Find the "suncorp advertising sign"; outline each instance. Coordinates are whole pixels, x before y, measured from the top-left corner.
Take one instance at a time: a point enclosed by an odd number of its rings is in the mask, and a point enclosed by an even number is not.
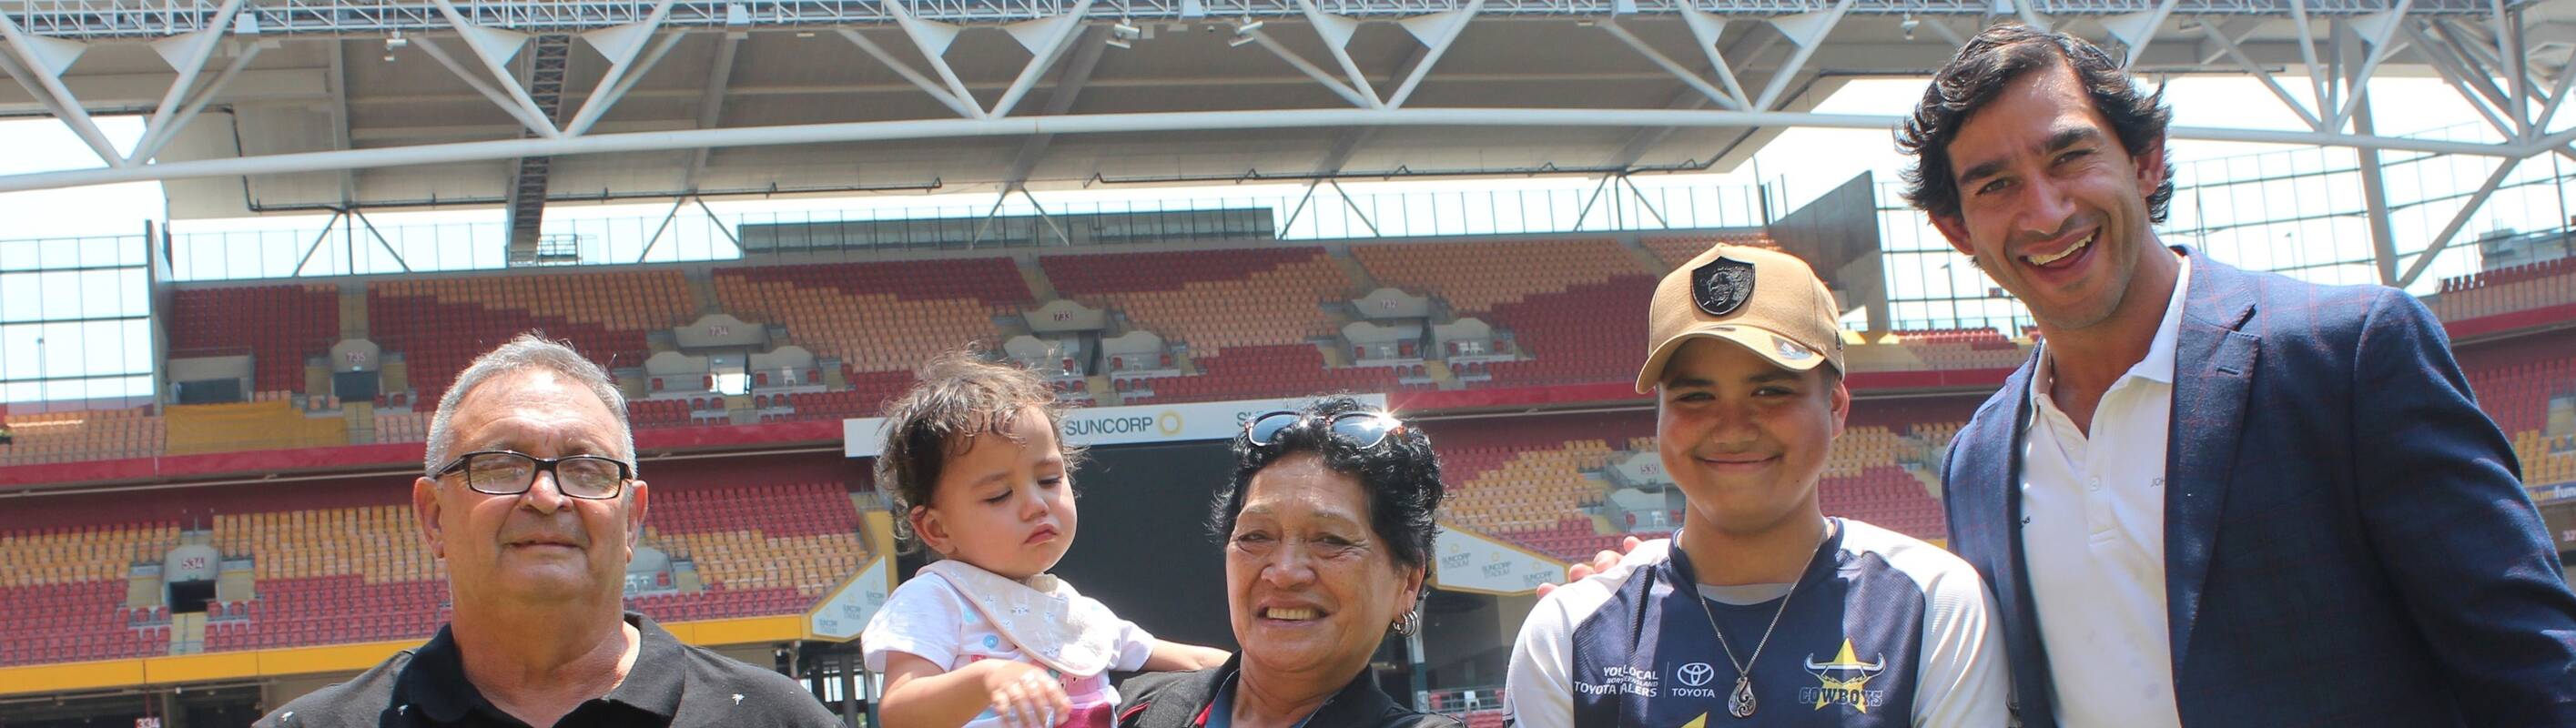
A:
[[[1232,439],[1239,432],[1247,418],[1263,412],[1295,409],[1311,401],[1306,398],[1084,408],[1070,411],[1063,422],[1061,434],[1069,443],[1091,446]],[[885,418],[857,418],[844,420],[845,456],[863,459],[881,454]],[[1354,397],[1372,406],[1383,408],[1387,402],[1384,394],[1367,394]]]

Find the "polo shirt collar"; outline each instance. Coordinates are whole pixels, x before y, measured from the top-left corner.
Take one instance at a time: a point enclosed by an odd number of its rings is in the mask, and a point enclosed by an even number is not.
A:
[[[451,634],[452,625],[443,625],[431,640],[416,650],[401,677],[398,703],[405,703],[438,723],[456,723],[476,708],[502,715],[469,681],[462,667],[461,653]],[[634,666],[624,680],[603,699],[643,710],[668,719],[674,716],[685,685],[684,652],[674,636],[640,613],[624,612],[623,621],[638,628],[640,648]]]

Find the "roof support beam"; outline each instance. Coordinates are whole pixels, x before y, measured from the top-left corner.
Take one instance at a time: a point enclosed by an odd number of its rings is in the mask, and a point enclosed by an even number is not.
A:
[[[1645,58],[1709,99],[1729,109],[1747,110],[1747,103],[1742,96],[1742,90],[1712,40],[1703,44],[1721,80],[1734,90],[1733,94],[1715,87],[1619,25],[1614,17],[1599,21],[1598,26]],[[1706,32],[1713,37],[1721,30],[1724,21],[1711,19],[1719,27]]]
[[[2262,20],[2258,18],[2239,17],[2228,19],[2219,25],[2216,31],[2229,41],[2225,44],[2230,46],[2241,43],[2262,25]],[[2227,55],[2225,48],[2217,43],[2211,43],[2200,47],[2198,62],[2203,65],[2213,65]],[[2208,21],[2204,20],[2186,21],[2182,29],[2191,30],[2196,24],[2205,25]]]
[[[524,105],[497,90],[467,69],[440,46],[435,39],[423,36],[413,39],[412,43],[495,105],[521,123],[523,127],[546,138],[556,138],[561,136],[552,124],[534,109],[534,103],[516,83],[505,74],[499,81],[508,85],[516,95],[528,102]]]
[[[1764,90],[1751,106],[1753,111],[1770,111],[1790,82],[1854,4],[1857,0],[1839,0],[1830,10],[1772,19],[1768,21],[1793,43],[1796,47],[1789,59],[1771,77]]]
[[[375,229],[360,209],[353,207],[348,209],[348,216],[358,224],[364,227],[379,246],[383,250],[394,259],[404,273],[413,272],[401,255],[380,232]]]
[[[2352,118],[2363,95],[2363,90],[2386,57],[2402,42],[2395,39],[2396,30],[2404,21],[2404,14],[2411,6],[2413,0],[2398,0],[2391,10],[2365,17],[2350,25],[2350,30],[2369,50],[2358,71],[2342,79],[2344,86],[2342,102],[2334,115],[2326,119],[2325,130],[2338,132]]]
[[[2547,95],[2542,109],[2532,124],[2534,130],[2547,130],[2554,120],[2554,117],[2567,98],[2571,90],[2571,81],[2576,81],[2576,64],[2572,64],[2568,67],[2562,69],[2557,80]]]
[[[2509,0],[2492,0],[2492,17],[2497,43],[2497,51],[2505,77],[2512,90],[2512,107],[2514,120],[2522,127],[2522,139],[2526,141],[2535,136],[2528,107],[2531,90],[2525,71],[2527,60],[2523,57],[2521,12],[2508,10]]]
[[[151,44],[152,48],[179,73],[177,77],[166,92],[149,120],[133,154],[125,158],[128,164],[145,162],[142,152],[150,148],[149,141],[170,131],[169,122],[186,99],[198,76],[222,40],[222,30],[242,4],[242,0],[224,0],[207,29],[173,36]]]
[[[1044,116],[1062,115],[1068,112],[1087,83],[1105,49],[1106,30],[1095,27],[1086,29],[1074,43],[1071,58],[1061,65],[1058,78],[1041,111]],[[1025,139],[1004,177],[1004,187],[1023,185],[1052,142],[1053,134],[1036,134]]]
[[[179,130],[183,129],[237,76],[266,48],[275,45],[274,41],[248,42],[227,66],[203,88],[183,103],[157,135],[148,128],[129,159],[130,163],[141,164],[151,160],[174,140]],[[335,109],[335,140],[339,148],[347,148],[346,108],[344,103]],[[343,90],[335,79],[330,79],[336,100],[344,99]],[[337,41],[333,41],[336,53]]]
[[[1311,109],[1091,114],[975,120],[946,119],[835,123],[600,134],[579,137],[510,139],[195,160],[132,168],[68,170],[0,176],[0,192],[149,180],[272,174],[559,155],[800,144],[1064,134],[1352,127],[1658,127],[1733,128],[1780,126],[1885,130],[1899,120],[1890,115],[1652,109],[1579,109],[1416,108],[1410,109]],[[2521,157],[2576,138],[2576,130],[2550,135],[2537,144],[2498,144],[2316,132],[2176,126],[2168,130],[2171,138],[2372,148],[2494,157]]]
[[[2518,137],[2517,127],[2502,117],[2502,95],[2482,73],[2472,72],[2467,65],[2472,62],[2456,50],[2456,39],[2444,33],[2438,39],[2411,25],[2405,29],[2416,42],[2415,47],[2439,76],[2461,96],[2464,102],[2507,139]]]
[[[1016,24],[1004,28],[1031,53],[1032,57],[1005,92],[995,103],[988,115],[994,117],[1007,116],[1042,75],[1053,66],[1064,52],[1070,39],[1083,30],[1082,19],[1092,5],[1092,0],[1078,0],[1076,6],[1064,15]]]
[[[1411,65],[1411,70],[1385,105],[1389,108],[1402,108],[1439,60],[1483,7],[1485,0],[1468,0],[1467,5],[1459,10],[1409,18],[1398,23],[1421,43],[1423,52]]]
[[[335,209],[333,216],[328,220],[290,274],[290,278],[304,275],[304,268],[318,251],[321,244],[326,241],[340,221],[347,215],[347,208]],[[350,274],[355,272],[354,261],[348,261]]]
[[[2318,60],[2312,24],[2307,14],[2305,0],[2287,0],[2292,20],[2292,24],[2298,35],[2298,45],[2306,75],[2311,83],[2317,116],[2321,117],[2329,106],[2327,89],[2328,75],[2325,68]],[[2320,131],[2331,131],[2320,126]]]
[[[2445,228],[2433,237],[2427,247],[2397,280],[2396,287],[2411,286],[2447,246],[2521,161],[2521,157],[2504,158],[2496,169],[2464,203]]]
[[[2382,285],[2397,286],[2398,273],[2394,234],[2391,223],[2382,164],[2379,151],[2365,148],[2355,150],[2358,173],[2364,198],[2367,228],[2370,236],[2374,264]],[[2356,68],[2352,76],[2344,80],[2350,85],[2352,106],[2346,107],[2356,133],[2373,134],[2375,129],[2367,85],[2361,82],[2367,70]]]
[[[326,41],[329,49],[329,74],[326,78],[332,97],[333,148],[344,150],[354,148],[351,130],[351,106],[349,102],[346,41],[335,38]],[[355,204],[357,197],[354,170],[341,170],[339,175],[340,201],[343,206]],[[226,76],[218,76],[215,88],[220,88],[230,74],[245,64],[246,60],[238,60],[226,70]]]
[[[565,134],[575,136],[583,134],[667,53],[681,39],[681,34],[672,32],[639,61],[635,60],[645,41],[649,39],[667,17],[672,0],[660,0],[644,22],[581,34],[581,38],[602,54],[610,64],[584,102],[564,129]]]
[[[2011,4],[2013,12],[2017,13],[2024,24],[2042,32],[2051,32],[2055,30],[2049,19],[2039,14],[2034,5],[2037,0],[2001,0]]]
[[[1327,49],[1343,70],[1347,79],[1367,101],[1365,108],[1387,108],[1385,104],[1348,53],[1347,47],[1359,22],[1346,17],[1324,13],[1313,0],[1298,0],[1299,6],[1324,42]]]
[[[528,122],[532,131],[543,137],[555,138],[563,135],[508,69],[508,63],[530,36],[517,31],[482,27],[471,23],[455,6],[452,0],[434,0],[436,5],[492,75],[492,82],[507,93],[509,100],[523,112],[522,121]]]
[[[970,119],[986,119],[983,110],[974,105],[971,96],[961,96],[934,82],[888,52],[854,28],[843,27],[835,29],[837,33],[940,102],[961,116]],[[932,62],[942,69],[946,68],[945,61],[933,55]],[[947,72],[949,76],[953,78],[953,72]]]
[[[71,130],[111,168],[123,168],[129,165],[62,81],[60,76],[87,48],[86,44],[26,33],[6,12],[0,12],[0,39],[6,39],[16,56],[4,69],[16,78],[67,127]]]
[[[1381,108],[1382,104],[1371,97],[1366,96],[1294,53],[1259,29],[1237,30],[1242,36],[1251,38],[1254,42],[1355,106],[1365,109]]]
[[[1657,144],[1670,137],[1675,127],[1649,127],[1636,130],[1608,160],[1606,167],[1625,169],[1632,166]],[[1746,61],[1748,69],[1757,61],[1765,56],[1782,38],[1777,34],[1760,34],[1760,40],[1756,41],[1750,51],[1737,56]],[[1704,95],[1694,93],[1687,88],[1676,93],[1663,107],[1670,109],[1695,109],[1703,107],[1710,99]],[[1740,34],[1736,45],[1740,47],[1747,42]],[[1750,137],[1753,133],[1749,131],[1737,141]]]
[[[1361,127],[1341,130],[1313,166],[1314,174],[1321,178],[1338,175],[1345,167],[1356,150],[1374,138],[1379,130],[1375,127]],[[1407,49],[1388,66],[1400,73],[1410,74],[1421,69],[1431,61],[1432,55],[1429,46],[1417,45]]]
[[[727,32],[719,39],[710,70],[701,95],[695,126],[699,129],[715,129],[719,123],[736,53],[746,34],[738,32]],[[703,146],[695,149],[692,161],[684,172],[680,188],[694,192],[697,188],[697,177],[703,173],[712,149]]]
[[[913,14],[903,0],[885,0],[884,5],[908,38],[913,41],[929,66],[937,73],[957,102],[965,107],[963,113],[970,118],[988,118],[986,114],[964,84],[945,60],[944,55],[962,28],[950,24],[920,19]]]
[[[1960,48],[1965,46],[1969,40],[1957,30],[1951,27],[1946,19],[1935,17],[1918,19],[1924,26],[1932,29],[1935,34],[1940,36],[1948,43],[1951,48]],[[2215,61],[2211,59],[2203,62],[2208,63]]]
[[[2288,108],[2312,129],[2324,130],[2322,122],[2283,87],[2269,70],[2254,63],[2235,42],[2222,33],[2215,27],[2204,23],[2199,28],[2213,44],[2217,45],[2245,71],[2259,80]]]
[[[2134,66],[2164,21],[2178,4],[2180,0],[2161,0],[2152,10],[2102,18],[2100,22],[2112,35],[2126,46],[2124,67]]]

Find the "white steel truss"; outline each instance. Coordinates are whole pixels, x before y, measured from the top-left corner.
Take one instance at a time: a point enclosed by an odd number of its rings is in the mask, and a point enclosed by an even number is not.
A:
[[[673,27],[698,28],[877,26],[899,24],[904,18],[949,24],[1004,24],[1064,16],[1083,6],[1087,20],[1167,21],[1212,18],[1304,19],[1310,11],[1355,18],[1391,20],[1465,9],[1473,0],[1101,0],[914,0],[684,0],[671,4],[666,22]],[[2161,13],[2183,15],[2336,16],[2378,13],[2392,6],[2385,0],[2043,0],[2025,3],[1989,0],[1871,0],[1854,4],[1851,11],[1865,14],[1982,17],[2001,12],[2035,18]],[[30,0],[9,5],[30,33],[70,39],[156,38],[226,26],[219,0],[198,0],[182,3],[135,3],[116,0]],[[241,11],[229,32],[271,34],[380,34],[393,30],[444,30],[454,25],[442,3],[413,0],[292,0],[257,3]],[[644,22],[659,4],[646,0],[517,0],[501,2],[471,2],[459,7],[469,23],[533,33],[577,32]],[[1821,12],[1841,3],[1825,0],[1487,0],[1480,12],[1502,16],[1570,17],[1636,13],[1671,14],[1685,7],[1716,14],[1766,17]],[[2414,11],[2477,18],[2491,14],[2495,3],[2476,0],[2425,0]]]
[[[2189,43],[2202,64],[2164,71],[2222,69],[2255,77],[2309,128],[2298,131],[2178,126],[2174,138],[2331,146],[2499,158],[2498,170],[2427,250],[2401,272],[2377,227],[2383,279],[2411,283],[2521,160],[2542,153],[2576,158],[2576,131],[2548,131],[2576,82],[2575,62],[2533,62],[2523,25],[2525,6],[2505,0],[1260,0],[725,0],[527,1],[189,0],[142,8],[123,0],[35,0],[0,7],[0,67],[99,156],[104,168],[0,176],[0,192],[133,181],[265,175],[562,155],[665,151],[694,152],[680,185],[692,194],[712,148],[1024,136],[996,203],[1022,185],[1054,135],[1318,128],[1343,130],[1319,161],[1318,181],[1329,183],[1354,148],[1381,129],[1437,127],[1614,128],[1635,132],[1602,173],[1605,187],[1671,130],[1763,127],[1890,128],[1895,117],[1807,113],[1785,109],[1793,90],[1818,79],[1817,56],[1854,17],[1902,30],[1910,44],[1919,26],[1952,48],[1978,25],[2005,18],[2092,34],[2136,65],[2156,40]],[[334,77],[340,73],[337,43],[405,34],[422,52],[533,135],[522,138],[354,148],[341,109],[334,150],[162,162],[156,156],[260,54],[283,43],[332,43]],[[1660,108],[1566,108],[1505,102],[1493,108],[1423,107],[1413,102],[1470,26],[1534,20],[1578,21],[1564,39],[1632,53],[1681,85],[1672,102]],[[1255,45],[1348,107],[1068,113],[1106,45],[1123,48],[1152,24],[1229,24],[1235,46]],[[830,30],[952,113],[952,117],[726,127],[722,124],[737,44],[755,30]],[[132,151],[115,150],[65,81],[64,72],[94,44],[148,44],[176,72]],[[2369,124],[2367,87],[2392,61],[2438,74],[2504,139],[2494,143],[2378,136]],[[598,123],[691,33],[722,34],[691,125],[654,131],[597,132]],[[557,124],[510,68],[521,48],[537,34],[579,34],[608,64],[571,119]],[[1004,31],[1030,56],[988,102],[947,55],[963,32]],[[1366,23],[1396,24],[1414,45],[1393,73],[1377,77],[1351,53],[1356,34]],[[2286,21],[2295,34],[2292,62],[2275,39],[2259,58],[2247,41],[2259,24]],[[1694,48],[1677,54],[1637,31],[1650,22],[1681,26]],[[1309,33],[1329,58],[1308,59],[1281,33]],[[1020,103],[1050,75],[1058,81],[1044,104]],[[2375,217],[2385,217],[2380,183],[2365,180]],[[226,47],[233,52],[209,81],[200,78]],[[887,45],[907,43],[926,71]],[[445,41],[459,41],[473,58],[461,58]]]

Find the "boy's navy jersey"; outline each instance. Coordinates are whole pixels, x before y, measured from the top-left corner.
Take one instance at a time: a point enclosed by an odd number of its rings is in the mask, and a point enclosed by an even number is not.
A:
[[[1512,722],[1523,728],[1595,727],[1712,728],[1723,726],[2003,726],[2008,721],[2002,651],[1989,622],[1990,599],[1972,569],[1946,550],[1854,520],[1831,519],[1839,525],[1787,597],[1786,612],[1775,592],[1757,603],[1733,604],[1704,596],[1687,557],[1664,540],[1643,545],[1610,571],[1561,588],[1537,605],[1521,630],[1512,657],[1506,693]],[[1737,659],[1751,659],[1776,613],[1779,620],[1750,670],[1756,712],[1741,720],[1728,712],[1728,697],[1740,676],[1710,625],[1722,630]]]

